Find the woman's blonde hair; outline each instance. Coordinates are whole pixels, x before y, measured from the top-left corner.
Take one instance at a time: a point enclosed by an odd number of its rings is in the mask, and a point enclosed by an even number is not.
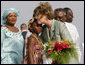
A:
[[[33,15],[34,17],[40,14],[43,16],[43,15],[47,15],[47,17],[49,20],[53,19],[54,13],[53,15],[53,11],[51,5],[47,2],[40,2],[39,6],[37,6],[34,10],[34,14]]]

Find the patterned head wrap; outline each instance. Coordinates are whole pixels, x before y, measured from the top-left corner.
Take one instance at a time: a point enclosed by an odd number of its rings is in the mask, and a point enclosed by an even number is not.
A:
[[[10,14],[10,13],[14,13],[13,12],[17,14],[18,17],[20,15],[19,11],[18,11],[14,8],[10,8],[6,10],[5,11],[3,14],[1,24],[4,25],[6,24],[6,16]]]

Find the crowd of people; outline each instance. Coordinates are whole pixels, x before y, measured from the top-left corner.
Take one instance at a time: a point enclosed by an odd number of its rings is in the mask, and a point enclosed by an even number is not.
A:
[[[69,64],[80,64],[81,62],[81,56],[82,52],[81,51],[79,39],[79,35],[76,26],[72,24],[73,20],[73,13],[71,9],[67,7],[65,8],[58,8],[53,11],[52,7],[51,6],[48,2],[42,2],[34,9],[33,13],[33,17],[30,20],[28,24],[22,23],[20,29],[22,30],[20,30],[16,27],[15,26],[15,25],[17,21],[17,17],[18,17],[20,13],[16,9],[12,8],[7,9],[3,14],[2,19],[3,26],[2,24],[1,27],[1,64],[53,64],[51,63],[53,62],[49,63],[50,62],[44,55],[44,47],[45,41],[46,43],[49,39],[49,37],[51,41],[56,41],[54,40],[58,41],[65,40],[63,39],[77,43],[76,47],[79,49],[77,51],[79,56],[78,61],[75,59],[74,58],[70,59]],[[28,29],[31,33],[31,34],[28,33]],[[45,58],[42,57],[44,56]]]

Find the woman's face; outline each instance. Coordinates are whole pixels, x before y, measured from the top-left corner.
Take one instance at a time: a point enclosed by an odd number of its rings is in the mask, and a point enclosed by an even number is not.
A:
[[[33,24],[33,30],[39,34],[42,32],[42,25],[34,23]]]
[[[36,16],[36,18],[38,22],[38,24],[46,24],[48,22],[46,22],[48,18],[47,17],[46,15],[41,16],[43,15],[40,15]]]
[[[14,25],[15,24],[17,20],[17,16],[16,13],[11,13],[5,18],[7,19],[7,23]]]

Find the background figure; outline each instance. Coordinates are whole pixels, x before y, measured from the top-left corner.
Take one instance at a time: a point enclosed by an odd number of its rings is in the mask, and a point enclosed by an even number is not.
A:
[[[27,40],[29,37],[30,33],[28,33],[27,25],[24,23],[22,23],[20,27],[21,29],[24,40],[24,49],[23,47],[24,52],[23,53],[25,58],[26,52]]]
[[[2,21],[0,21],[4,24],[3,25],[1,28],[1,64],[21,64],[23,59],[23,50],[24,40],[22,36],[21,32],[18,28],[14,26],[17,20],[17,18],[19,15],[19,11],[17,11],[17,10],[13,8],[10,8],[6,10],[5,11],[2,17]]]
[[[81,65],[84,61],[84,58],[81,58],[84,56],[83,52],[85,51],[82,51],[83,47],[82,48],[82,43],[80,43],[80,37],[78,32],[76,26],[72,24],[73,20],[73,16],[74,18],[72,10],[69,8],[64,8],[64,10],[66,14],[66,23],[65,23],[67,27],[68,28],[71,35],[75,43],[76,42],[77,43],[77,47],[80,49],[78,50],[79,56],[79,62]]]
[[[25,57],[26,51],[26,46],[25,48],[26,44],[25,39],[26,39],[27,31],[27,27],[25,23],[22,23],[21,25],[21,29],[24,40],[24,44],[23,53],[24,57],[23,58]]]
[[[79,35],[75,26],[71,23],[73,20],[73,13],[71,9],[67,10],[67,7],[66,9],[64,8],[65,9],[61,8],[57,8],[56,10],[55,8],[54,14],[56,15],[54,16],[56,20],[63,22],[66,26],[70,33],[74,42],[79,43],[78,41],[80,40],[78,39],[79,37]],[[69,12],[69,10],[70,10],[70,11]]]
[[[77,50],[80,58],[80,53],[81,55],[80,51],[79,42],[80,44],[79,39],[79,35],[75,26],[72,24],[71,23],[73,19],[73,13],[71,9],[69,7],[67,11],[67,8],[62,9],[64,8],[57,8],[57,10],[56,8],[54,12],[55,14],[55,19],[60,21],[64,23],[69,31],[72,37],[73,41],[77,43],[77,45],[75,46],[77,46],[79,50]],[[75,63],[74,61],[73,63]],[[70,11],[69,12],[69,10],[70,10]]]
[[[27,31],[27,25],[24,23],[21,24],[21,29],[24,40],[26,39]]]
[[[65,13],[63,8],[58,8],[54,10],[54,19],[60,21],[64,23],[65,21],[66,23],[66,13]]]
[[[72,37],[74,41],[74,42],[79,43],[81,43],[78,41],[80,41],[78,32],[76,26],[72,24],[73,20],[73,13],[71,9],[69,8],[64,8],[64,12],[66,13],[66,22],[65,23]]]

